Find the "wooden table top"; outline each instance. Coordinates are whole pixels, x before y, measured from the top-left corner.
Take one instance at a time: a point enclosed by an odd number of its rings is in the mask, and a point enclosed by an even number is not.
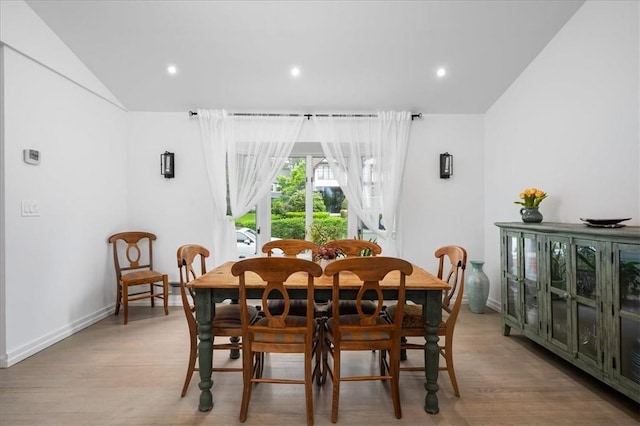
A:
[[[189,287],[196,288],[233,289],[238,287],[238,277],[234,277],[231,272],[232,265],[236,262],[226,262],[194,280],[189,283]],[[413,263],[413,273],[406,277],[406,290],[443,290],[451,288],[447,283]],[[343,271],[340,276],[340,287],[347,289],[358,289],[362,282],[353,274]],[[303,289],[307,287],[307,278],[305,273],[297,273],[292,275],[286,283],[287,288],[298,289]],[[251,273],[246,273],[246,288],[259,288],[264,287],[264,283],[258,275]],[[331,288],[334,278],[324,275],[314,279],[314,287],[319,288]],[[397,286],[400,274],[397,270],[387,275],[381,284],[383,288],[387,286]]]

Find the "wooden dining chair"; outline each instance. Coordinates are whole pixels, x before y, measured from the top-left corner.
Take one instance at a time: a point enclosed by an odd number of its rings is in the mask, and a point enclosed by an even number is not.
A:
[[[116,277],[116,294],[115,315],[119,314],[121,305],[124,311],[124,324],[128,324],[128,309],[130,301],[149,299],[153,308],[156,298],[163,299],[165,316],[169,314],[168,307],[168,278],[167,274],[153,270],[153,242],[157,238],[153,233],[138,231],[116,233],[108,238],[108,242],[113,245],[113,254]],[[129,292],[129,287],[133,287],[133,292]],[[140,286],[149,286],[141,290]],[[159,292],[154,291],[160,287]]]
[[[445,293],[442,304],[443,314],[443,320],[439,326],[438,336],[444,337],[444,344],[439,343],[439,351],[445,361],[445,366],[438,369],[447,371],[451,381],[455,396],[459,397],[460,393],[455,374],[453,359],[453,335],[463,296],[467,253],[463,247],[450,245],[439,248],[435,253],[435,257],[439,259],[437,278],[447,281],[451,288]],[[406,361],[406,350],[415,349],[424,351],[424,343],[409,343],[407,337],[424,337],[425,329],[425,321],[422,314],[422,305],[412,305],[404,305],[401,335],[402,333],[401,359]],[[394,321],[398,314],[398,305],[392,305],[386,309],[385,314],[389,321]],[[401,367],[401,370],[418,371],[424,371],[424,366]]]
[[[359,239],[341,239],[327,242],[323,247],[332,248],[339,248],[345,258],[367,256],[376,256],[381,254],[382,250],[376,242]],[[340,307],[339,311],[341,315],[350,314],[357,314],[355,301],[351,300],[342,300],[338,302]],[[373,302],[364,300],[362,304],[365,313],[371,313],[375,311],[377,305]],[[326,309],[328,316],[332,316],[332,304],[330,301]]]
[[[360,286],[356,298],[357,315],[339,315],[339,304],[333,304],[333,316],[326,322],[325,342],[333,359],[333,364],[324,366],[333,382],[332,407],[331,419],[333,423],[337,422],[338,416],[340,385],[341,381],[389,380],[395,416],[399,419],[402,417],[399,388],[400,329],[405,296],[405,278],[413,272],[412,264],[402,259],[379,256],[375,257],[355,257],[338,260],[328,265],[324,271],[325,275],[333,276],[332,299],[339,302],[341,282],[352,283],[355,279]],[[372,350],[387,351],[389,354],[388,371],[368,375],[354,376],[343,376],[341,370],[341,351],[370,351]],[[384,299],[380,282],[389,275],[393,278],[393,286],[386,282],[384,289],[397,289],[397,299],[399,303],[396,322],[387,322],[381,315]],[[377,308],[371,315],[363,311],[362,302],[368,299],[377,300]]]
[[[322,268],[316,263],[304,259],[273,257],[264,257],[241,260],[232,265],[231,273],[239,278],[239,292],[242,317],[243,365],[243,389],[240,416],[240,422],[246,421],[253,383],[298,384],[305,384],[305,393],[307,425],[312,425],[314,420],[312,387],[313,381],[313,372],[312,365],[317,323],[315,319],[313,306],[314,296],[314,277],[322,276]],[[254,353],[304,353],[304,379],[298,379],[255,376]],[[291,315],[289,309],[290,299],[286,281],[293,273],[304,273],[307,277],[306,295],[307,310],[305,317]],[[264,286],[262,304],[265,316],[254,323],[251,322],[247,306],[247,288],[255,285],[255,273],[260,279],[257,285]],[[283,313],[275,314],[270,310],[268,301],[273,298],[281,298],[284,302]]]
[[[182,390],[181,397],[185,396],[194,372],[200,370],[196,365],[198,353],[198,326],[195,314],[195,295],[193,289],[186,286],[190,281],[206,273],[206,259],[210,254],[209,250],[202,246],[194,244],[186,244],[177,249],[177,261],[180,278],[180,288],[182,304],[187,321],[190,340],[190,351],[187,372]],[[233,340],[228,343],[215,343],[215,336],[239,337],[242,333],[240,305],[236,304],[217,304],[214,308],[214,317],[211,330],[213,350],[240,350],[242,346],[240,341]],[[247,306],[248,315],[251,321],[256,319],[259,312],[255,306]],[[242,367],[214,367],[213,371],[223,372],[234,371],[242,371]],[[261,368],[261,364],[257,364],[257,368]]]
[[[314,260],[319,251],[319,247],[314,243],[310,241],[298,239],[281,239],[265,243],[262,248],[262,252],[268,257],[277,256],[276,252],[281,252],[285,258],[293,258],[310,255],[310,260]],[[290,315],[306,316],[306,305],[307,301],[304,299],[293,299],[290,303]],[[281,313],[284,305],[282,300],[269,300],[271,313],[277,314]],[[319,308],[314,301],[314,310],[317,314]]]

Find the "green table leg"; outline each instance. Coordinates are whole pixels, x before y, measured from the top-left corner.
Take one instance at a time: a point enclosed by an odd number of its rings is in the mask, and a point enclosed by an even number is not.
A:
[[[201,392],[199,404],[199,411],[205,412],[210,410],[214,407],[211,389],[213,385],[212,374],[212,360],[213,356],[211,327],[213,310],[212,289],[197,289],[195,305],[196,307],[196,317],[199,329],[199,345],[198,354],[200,381],[199,386]]]
[[[442,301],[442,296],[441,291],[427,291],[427,297],[426,304],[423,305],[423,318],[425,318],[425,375],[426,381],[424,386],[426,391],[424,410],[428,413],[435,414],[439,412],[437,393],[439,389],[437,382],[438,377],[439,355],[438,341],[439,341],[438,333],[439,327],[442,317]]]

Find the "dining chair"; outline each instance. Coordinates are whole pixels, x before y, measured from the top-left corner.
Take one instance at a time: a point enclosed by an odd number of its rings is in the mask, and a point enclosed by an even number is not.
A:
[[[439,367],[439,370],[447,370],[456,397],[460,397],[460,393],[455,374],[453,359],[453,335],[463,296],[467,253],[465,249],[458,246],[450,245],[439,248],[435,253],[435,257],[439,259],[437,277],[445,281],[450,285],[450,289],[445,293],[442,304],[443,314],[443,321],[439,324],[438,336],[444,337],[444,345],[439,344],[439,351],[445,361],[445,367]],[[402,337],[402,348],[401,360],[406,360],[406,350],[413,349],[424,351],[424,344],[412,343],[408,342],[407,337],[424,337],[425,321],[422,314],[422,305],[406,304],[404,308],[401,333]],[[387,307],[385,314],[389,321],[394,321],[398,314],[399,304]],[[401,370],[416,371],[424,371],[424,366],[401,367]]]
[[[187,372],[182,390],[181,397],[185,396],[194,372],[200,370],[196,365],[198,354],[198,325],[195,314],[195,294],[193,289],[186,286],[190,281],[206,273],[206,259],[210,254],[209,250],[199,244],[186,244],[177,249],[177,261],[180,278],[180,288],[182,304],[187,321],[190,340],[190,351]],[[236,304],[216,304],[214,308],[214,317],[211,330],[213,350],[241,350],[242,346],[240,341],[234,339],[227,343],[215,343],[215,336],[238,337],[242,334],[240,305]],[[251,321],[255,320],[260,312],[255,306],[247,306],[248,313]],[[242,367],[214,367],[213,371],[223,372],[236,371],[242,371]],[[261,368],[261,364],[257,363],[257,368]]]
[[[308,425],[312,425],[314,420],[312,386],[314,373],[312,367],[317,325],[313,308],[314,294],[314,277],[322,276],[322,268],[316,263],[304,259],[275,257],[263,257],[240,260],[233,265],[231,271],[233,275],[239,277],[239,292],[242,317],[243,365],[243,392],[239,419],[242,423],[246,421],[253,383],[296,384],[303,384],[305,388],[306,414]],[[304,353],[304,379],[299,379],[256,376],[253,353]],[[306,296],[307,308],[305,316],[291,315],[289,309],[290,299],[286,281],[293,273],[305,273],[307,277]],[[250,276],[249,280],[255,280],[255,273],[260,279],[259,285],[264,286],[262,297],[262,304],[265,316],[254,323],[251,322],[247,307],[247,288],[254,285],[255,281],[248,281],[247,276]],[[273,298],[281,298],[284,302],[284,311],[276,315],[270,310],[268,301]]]
[[[157,237],[153,233],[137,231],[115,233],[109,237],[107,241],[113,245],[113,254],[116,277],[116,293],[115,316],[119,314],[121,305],[124,311],[124,325],[128,324],[128,309],[130,301],[149,299],[153,308],[156,298],[163,299],[165,316],[169,314],[168,307],[168,278],[167,274],[153,270],[153,242]],[[148,286],[148,289],[142,289],[138,286]],[[134,292],[128,292],[131,286]],[[154,291],[160,286],[160,292]]]
[[[376,242],[359,239],[340,239],[330,241],[324,244],[323,247],[330,248],[339,248],[345,258],[365,256],[376,256],[381,254],[382,250]],[[341,315],[350,314],[357,314],[355,301],[351,300],[342,300],[338,302],[340,307],[339,311]],[[366,313],[371,313],[375,311],[376,305],[373,301],[365,301],[361,304]],[[332,303],[331,300],[325,310],[329,316],[332,315]]]
[[[341,282],[352,282],[356,280],[360,286],[356,298],[357,315],[340,315],[339,304],[334,304],[332,316],[326,323],[325,338],[324,343],[333,359],[333,364],[324,366],[333,383],[331,422],[337,422],[339,404],[340,382],[347,381],[379,380],[390,381],[391,395],[396,418],[402,418],[399,388],[400,329],[405,296],[405,279],[414,271],[411,263],[397,258],[377,256],[378,257],[355,257],[338,260],[327,265],[324,274],[333,277],[332,296],[333,301],[339,301]],[[387,351],[389,355],[388,371],[381,371],[377,374],[354,376],[343,376],[341,370],[341,351],[370,351],[372,350]],[[393,286],[385,282],[385,290],[397,289],[397,299],[399,303],[396,320],[392,322],[386,321],[381,315],[384,299],[380,282],[389,275],[393,277]],[[371,314],[365,313],[361,304],[368,299],[377,300],[376,310]]]
[[[310,241],[298,239],[281,239],[268,242],[263,245],[262,251],[267,257],[278,256],[280,251],[284,257],[293,258],[310,255],[310,259],[314,260],[319,251],[319,247],[314,243]],[[308,302],[304,299],[293,299],[290,303],[290,315],[306,316],[306,304]],[[271,313],[277,314],[281,313],[284,305],[282,300],[269,300]],[[317,314],[318,306],[314,303],[314,309]]]

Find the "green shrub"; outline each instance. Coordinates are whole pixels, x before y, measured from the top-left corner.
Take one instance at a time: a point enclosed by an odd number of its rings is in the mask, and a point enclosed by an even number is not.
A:
[[[272,236],[285,239],[286,238],[301,239],[305,239],[305,222],[304,217],[294,217],[292,218],[283,218],[272,221],[271,228]]]

